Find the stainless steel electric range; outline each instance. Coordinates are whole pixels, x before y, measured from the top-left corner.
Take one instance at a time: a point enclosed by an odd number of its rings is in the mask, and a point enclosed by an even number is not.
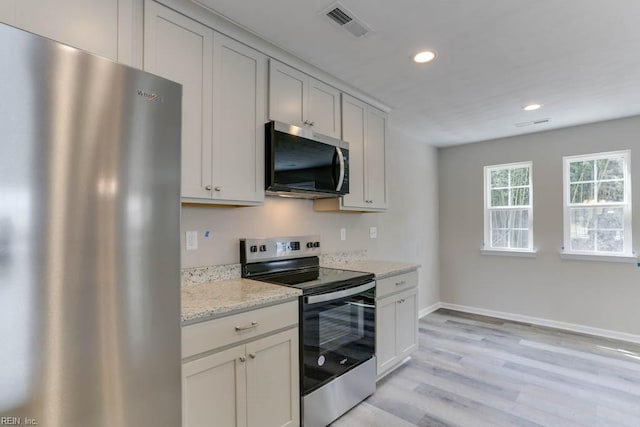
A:
[[[319,267],[319,256],[321,252],[319,235],[293,237],[258,239],[240,239],[240,250],[242,277],[298,288],[303,291],[300,301],[300,365],[302,422],[305,427],[324,427],[375,391],[376,370],[375,349],[375,283],[373,274],[345,270]]]

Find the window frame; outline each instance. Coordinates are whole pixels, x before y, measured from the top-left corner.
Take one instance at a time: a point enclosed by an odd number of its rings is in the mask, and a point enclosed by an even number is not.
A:
[[[631,150],[617,150],[619,151],[602,152],[568,156],[563,156],[563,238],[562,255],[576,256],[586,259],[590,257],[602,257],[603,259],[623,257],[634,257],[632,234],[632,207]],[[623,207],[623,250],[619,252],[580,250],[571,250],[571,221],[570,208],[581,207],[592,208]],[[570,203],[570,164],[574,162],[594,161],[593,181],[594,189],[597,195],[597,185],[599,181],[597,175],[597,161],[609,158],[623,158],[624,182],[624,202],[614,202],[600,203],[596,201],[592,203]]]
[[[533,208],[533,161],[524,161],[518,162],[484,166],[483,174],[484,178],[483,182],[484,186],[484,240],[482,250],[483,254],[528,254],[534,254],[536,251],[534,247]],[[521,206],[491,207],[491,172],[496,170],[509,169],[509,170],[528,167],[529,171],[529,204]],[[528,211],[528,248],[492,247],[491,210],[503,210],[505,209],[519,209]],[[507,188],[512,188],[511,182]],[[523,186],[516,186],[519,188],[525,187]]]

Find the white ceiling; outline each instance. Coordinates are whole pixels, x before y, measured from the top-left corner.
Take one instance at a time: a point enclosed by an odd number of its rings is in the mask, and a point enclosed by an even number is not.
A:
[[[284,49],[393,107],[393,124],[421,141],[440,147],[640,114],[640,0],[635,0],[345,0],[341,1],[354,15],[373,28],[374,32],[358,39],[338,27],[320,13],[332,4],[334,0],[198,0],[228,18]],[[423,48],[437,49],[439,56],[432,64],[417,65],[411,61],[412,54]],[[532,102],[544,104],[543,108],[534,112],[524,112],[521,107]],[[552,119],[546,124],[518,127],[516,123],[535,121],[544,118]]]

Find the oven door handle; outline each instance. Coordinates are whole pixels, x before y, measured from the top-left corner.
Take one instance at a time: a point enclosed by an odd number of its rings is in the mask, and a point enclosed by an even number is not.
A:
[[[363,285],[334,292],[323,294],[309,296],[305,298],[305,304],[314,304],[318,303],[331,301],[340,299],[358,294],[373,288],[376,286],[375,280]]]

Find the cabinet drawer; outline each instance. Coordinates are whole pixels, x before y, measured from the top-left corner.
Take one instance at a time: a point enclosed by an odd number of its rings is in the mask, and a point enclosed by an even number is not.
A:
[[[415,287],[418,285],[418,271],[413,271],[411,272],[402,274],[378,280],[376,286],[376,297],[379,298],[401,291]]]
[[[185,358],[262,335],[292,325],[298,325],[298,300],[286,303],[257,309],[209,321],[182,327],[182,357]]]

